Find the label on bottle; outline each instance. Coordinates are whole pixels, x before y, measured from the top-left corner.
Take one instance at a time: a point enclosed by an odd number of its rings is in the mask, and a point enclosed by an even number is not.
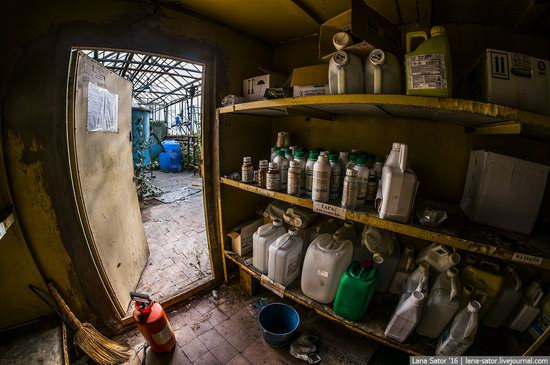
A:
[[[408,78],[408,89],[447,89],[447,78],[444,54],[434,53],[436,54],[425,54],[414,56],[408,56],[406,62]]]
[[[155,333],[156,334],[151,334],[151,338],[152,338],[156,345],[162,345],[170,341],[173,332],[171,327],[169,323],[167,322],[166,326],[159,332]]]
[[[357,202],[360,204],[364,204],[365,201],[367,197],[368,185],[368,178],[359,177],[359,187],[357,197]]]
[[[295,272],[299,269],[300,263],[301,252],[300,254],[289,261],[289,263],[287,271],[287,277],[289,277],[295,273]]]
[[[318,275],[323,277],[327,278],[329,277],[329,273],[326,271],[318,269],[317,272]]]
[[[305,190],[307,195],[311,196],[313,179],[313,172],[311,171],[307,171],[305,174]]]
[[[341,177],[339,174],[333,174],[331,175],[330,184],[330,192],[338,194],[340,185],[340,181]]]
[[[280,189],[280,174],[272,174],[268,173],[266,177],[266,187],[268,190],[277,191]]]
[[[287,188],[287,192],[288,194],[297,196],[300,195],[300,173],[298,172],[293,172],[289,171],[288,175]]]
[[[357,202],[358,185],[357,181],[351,181],[345,178],[344,181],[343,188],[341,206],[353,209],[356,206]]]
[[[282,168],[280,168],[280,188],[282,189],[286,189],[288,174],[288,165],[282,165]]]
[[[328,201],[329,197],[330,175],[330,170],[328,171],[318,171],[314,173],[312,187],[312,199],[316,201]]]
[[[320,202],[313,202],[313,211],[319,213],[337,218],[342,219],[344,220],[345,218],[346,213],[346,209],[332,205]]]
[[[250,164],[250,166],[242,166],[241,181],[244,183],[252,183],[254,180],[254,175],[253,168]]]

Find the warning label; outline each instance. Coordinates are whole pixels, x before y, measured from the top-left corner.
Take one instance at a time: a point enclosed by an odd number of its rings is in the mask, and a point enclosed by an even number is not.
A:
[[[444,55],[442,54],[422,54],[424,55],[412,56],[407,57],[407,72],[409,79],[408,85],[409,89],[447,89],[447,79]]]

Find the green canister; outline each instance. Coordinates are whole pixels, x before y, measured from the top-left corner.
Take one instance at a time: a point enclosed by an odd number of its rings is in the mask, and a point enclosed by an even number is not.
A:
[[[360,320],[364,316],[372,297],[372,295],[376,286],[379,274],[378,269],[372,265],[372,261],[366,260],[361,262],[355,261],[351,263],[340,279],[339,285],[333,306],[334,312],[344,318],[354,321]]]

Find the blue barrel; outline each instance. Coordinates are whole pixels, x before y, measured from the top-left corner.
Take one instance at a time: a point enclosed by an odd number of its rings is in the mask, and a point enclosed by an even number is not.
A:
[[[137,107],[132,107],[132,133],[133,155],[134,166],[139,164],[139,154],[143,154],[143,160],[142,162],[143,166],[148,166],[151,162],[150,154],[148,145],[150,138],[150,112],[148,109]]]
[[[176,141],[172,140],[164,140],[162,144],[166,153],[168,153],[169,159],[169,170],[172,172],[181,172],[183,168],[183,158],[180,146]]]
[[[166,172],[168,172],[170,167],[170,165],[169,161],[170,161],[168,152],[161,152],[159,156],[160,167],[161,171]]]

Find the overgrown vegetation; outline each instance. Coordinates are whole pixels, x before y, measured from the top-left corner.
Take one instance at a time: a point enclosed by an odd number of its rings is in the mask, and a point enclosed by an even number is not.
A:
[[[139,202],[142,204],[146,198],[159,196],[162,192],[159,188],[152,184],[151,177],[147,174],[146,167],[153,169],[156,163],[158,166],[158,161],[151,161],[151,165],[147,166],[145,164],[146,155],[145,153],[149,148],[151,144],[150,142],[146,141],[141,117],[138,117],[134,122],[134,131],[136,131],[136,136],[132,137],[137,139],[138,143],[134,148],[137,147],[137,160],[134,164],[134,179]]]

